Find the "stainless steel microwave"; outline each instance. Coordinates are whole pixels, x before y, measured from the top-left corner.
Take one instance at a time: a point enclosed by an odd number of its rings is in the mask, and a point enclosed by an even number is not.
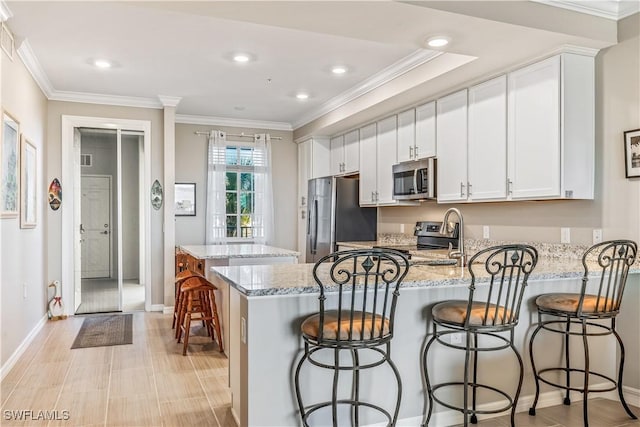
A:
[[[404,162],[393,166],[393,198],[398,200],[432,199],[436,197],[436,158],[428,158],[421,160]]]

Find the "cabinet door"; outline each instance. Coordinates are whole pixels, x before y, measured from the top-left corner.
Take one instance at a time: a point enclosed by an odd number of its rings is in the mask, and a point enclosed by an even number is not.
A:
[[[398,128],[397,135],[397,156],[398,162],[413,160],[415,157],[414,153],[415,145],[415,110],[412,109],[398,114],[397,118],[398,120],[397,124]]]
[[[380,204],[387,204],[396,203],[392,196],[393,188],[393,181],[392,166],[397,163],[397,126],[396,115],[377,122],[377,202]]]
[[[310,178],[326,177],[331,175],[330,162],[330,143],[329,138],[317,137],[313,137],[311,147],[312,152],[311,157],[312,165]]]
[[[331,175],[338,175],[344,172],[343,168],[344,156],[344,136],[341,136],[330,139],[330,169]]]
[[[507,95],[506,76],[502,76],[473,87],[469,88],[468,125],[468,178],[467,191],[470,200],[497,200],[506,198],[507,174],[507,125],[506,121],[507,111]]]
[[[377,190],[377,161],[376,124],[374,123],[360,129],[360,144],[359,142],[360,164],[359,201],[361,206],[368,205],[375,205],[375,193]]]
[[[508,74],[508,94],[509,98],[508,113],[508,176],[511,183],[510,189],[512,199],[523,198],[554,197],[560,196],[560,57],[556,56]]]
[[[297,230],[298,230],[297,249],[301,256],[300,262],[305,262],[306,244],[306,228],[307,218],[306,220],[308,197],[308,181],[310,177],[311,169],[311,139],[298,144],[298,199],[297,203],[298,207],[297,211],[298,213],[297,221],[298,225]]]
[[[438,155],[437,178],[437,198],[439,202],[462,201],[467,199],[466,187],[467,183],[467,91],[466,89],[437,100],[437,151]]]
[[[360,156],[359,145],[359,130],[354,130],[344,135],[344,172],[349,173],[354,173],[359,171],[359,160]]]
[[[416,108],[415,141],[415,158],[420,159],[436,156],[436,106],[434,101],[420,106]]]

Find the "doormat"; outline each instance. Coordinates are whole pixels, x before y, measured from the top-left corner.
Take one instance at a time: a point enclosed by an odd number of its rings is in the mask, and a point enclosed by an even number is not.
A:
[[[81,328],[71,348],[70,349],[106,346],[132,344],[132,314],[107,315],[90,317],[85,318]]]

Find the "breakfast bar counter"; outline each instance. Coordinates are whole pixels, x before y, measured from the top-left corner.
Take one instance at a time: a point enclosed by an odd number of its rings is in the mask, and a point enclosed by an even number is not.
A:
[[[212,267],[210,276],[215,284],[229,287],[230,326],[229,361],[231,391],[233,396],[233,412],[241,426],[300,426],[293,388],[293,371],[303,349],[299,326],[306,317],[317,312],[319,289],[312,276],[313,263],[290,265],[259,265]],[[430,306],[445,299],[468,299],[469,273],[467,269],[454,266],[413,265],[402,283],[396,311],[394,337],[391,345],[393,358],[400,372],[403,390],[398,425],[420,425],[425,407],[425,398],[420,354],[431,331]],[[579,292],[583,270],[581,259],[541,258],[529,279],[529,285],[525,291],[515,342],[525,361],[525,380],[518,411],[527,410],[535,390],[528,355],[527,343],[537,318],[534,301],[537,295],[552,292]],[[384,384],[396,384],[391,370],[380,368],[372,375],[362,372],[361,399],[383,403],[395,399],[396,388]],[[301,392],[312,401],[324,400],[331,387],[332,375],[312,367],[301,373]],[[514,377],[508,373],[517,371],[517,361],[510,352],[499,352],[494,361],[483,361],[483,374],[495,378],[497,386],[510,387]],[[442,346],[433,348],[430,356],[438,360],[438,371],[432,380],[438,382],[450,380],[460,375],[464,362],[458,353]],[[637,262],[631,268],[620,317],[631,317],[631,322],[638,323],[636,305],[629,303],[637,299],[640,286],[640,266]],[[595,337],[601,350],[592,356],[591,365],[606,371],[615,365],[616,351],[613,340]],[[554,363],[560,356],[561,342],[554,336],[537,338],[536,345],[555,349],[540,356],[541,366]],[[461,422],[461,414],[436,405],[432,419],[433,425],[449,425]],[[558,404],[561,400],[558,392],[543,388],[539,407]],[[317,415],[313,424],[323,425],[332,423],[329,411]],[[384,420],[364,415],[361,425],[373,425]],[[334,294],[328,286],[326,306],[335,305]],[[349,374],[344,374],[341,390],[350,391]],[[628,360],[638,360],[638,355],[627,352]],[[483,293],[481,275],[476,292]],[[329,268],[322,268],[318,275],[323,276]]]

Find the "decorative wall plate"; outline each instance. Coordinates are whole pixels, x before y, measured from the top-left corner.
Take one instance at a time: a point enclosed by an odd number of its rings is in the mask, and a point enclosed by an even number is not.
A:
[[[59,209],[61,205],[62,199],[62,190],[61,185],[58,179],[54,178],[49,187],[49,191],[48,200],[51,209],[55,211]]]
[[[159,210],[162,206],[163,200],[163,189],[161,185],[158,180],[155,180],[151,188],[151,201],[152,205],[155,210]]]

